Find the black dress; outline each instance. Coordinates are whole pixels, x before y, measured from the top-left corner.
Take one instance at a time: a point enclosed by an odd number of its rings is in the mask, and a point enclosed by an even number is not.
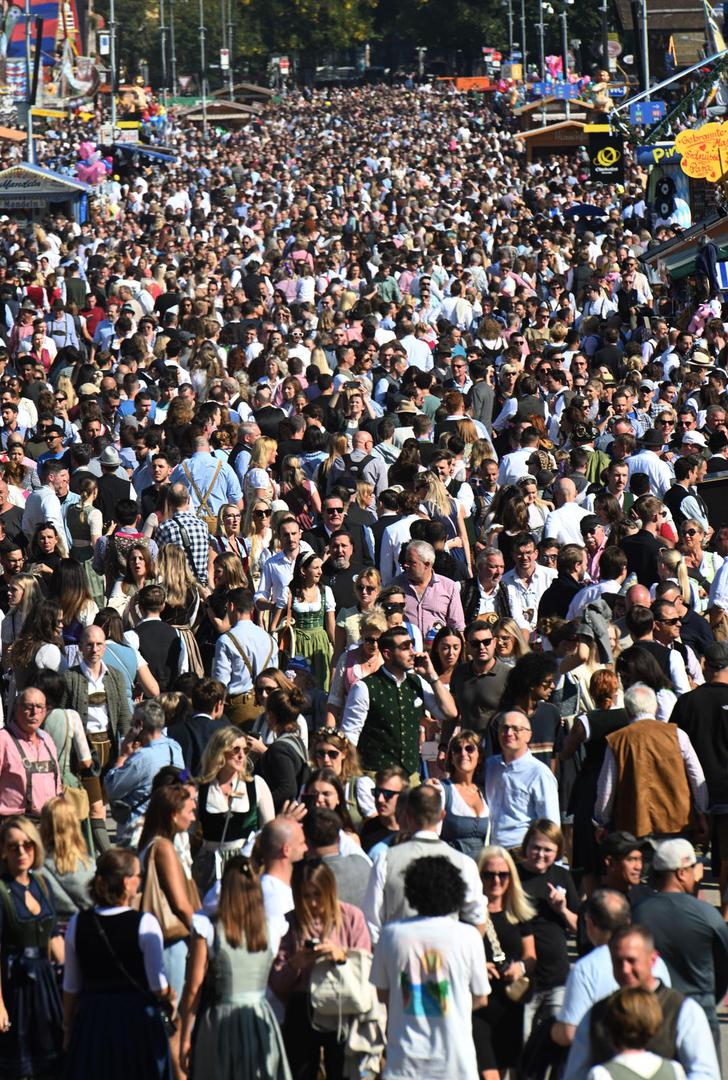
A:
[[[489,1069],[504,1069],[517,1066],[522,1048],[523,1020],[523,1002],[512,1002],[505,993],[505,985],[501,980],[492,979],[488,1005],[473,1012],[473,1033],[479,1072]],[[508,921],[504,912],[493,912],[490,916],[503,952],[509,961],[519,961],[522,956],[522,938],[533,933],[531,923],[512,924]],[[486,936],[484,943],[487,962],[493,962],[492,948]]]
[[[49,1078],[57,1076],[62,1054],[62,1006],[54,971],[48,955],[49,940],[55,935],[56,915],[49,893],[43,889],[35,875],[31,875],[28,889],[6,876],[0,880],[0,961],[2,969],[2,994],[11,1025],[9,1031],[0,1033],[0,1076],[5,1080],[20,1078]],[[36,916],[25,905],[26,891],[40,904],[40,911]]]
[[[139,925],[143,915],[133,910],[124,910],[112,914],[100,915],[93,911],[80,912],[76,919],[74,947],[82,980],[82,985],[66,1063],[65,1080],[173,1080],[167,1039],[159,1010],[148,985],[142,951],[138,943]]]

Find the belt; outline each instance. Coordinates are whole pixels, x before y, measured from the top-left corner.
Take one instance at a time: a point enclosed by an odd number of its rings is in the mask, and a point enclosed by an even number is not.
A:
[[[101,732],[94,733],[93,731],[86,734],[89,741],[99,744],[109,743],[110,745],[111,740],[108,734]]]
[[[105,692],[97,692],[88,695],[88,704],[93,706],[104,705],[107,701],[107,696]]]

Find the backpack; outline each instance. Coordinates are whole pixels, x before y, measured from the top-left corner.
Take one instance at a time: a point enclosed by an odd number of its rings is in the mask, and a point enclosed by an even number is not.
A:
[[[342,459],[345,465],[345,469],[344,473],[337,477],[337,483],[351,491],[355,491],[358,482],[363,481],[363,472],[369,463],[375,459],[371,453],[357,462],[353,462],[351,454],[345,454]]]

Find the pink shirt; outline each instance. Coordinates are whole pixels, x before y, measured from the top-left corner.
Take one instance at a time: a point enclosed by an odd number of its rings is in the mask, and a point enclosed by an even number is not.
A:
[[[34,816],[39,816],[42,808],[51,798],[62,793],[62,784],[55,745],[47,733],[39,731],[30,739],[21,735],[19,730],[13,722],[11,728],[32,770],[36,763],[45,763],[46,772],[34,772],[29,779],[28,769],[24,766],[18,746],[7,728],[0,730],[0,815],[5,816],[29,812]],[[30,808],[27,804],[26,797],[30,778],[32,798]]]

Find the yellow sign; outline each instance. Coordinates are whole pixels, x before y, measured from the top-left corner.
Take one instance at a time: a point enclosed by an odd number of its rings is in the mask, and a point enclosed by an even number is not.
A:
[[[716,183],[723,179],[728,172],[728,124],[710,122],[695,130],[682,131],[675,137],[675,150],[682,155],[681,166],[683,173],[694,178],[704,178],[711,182]]]

